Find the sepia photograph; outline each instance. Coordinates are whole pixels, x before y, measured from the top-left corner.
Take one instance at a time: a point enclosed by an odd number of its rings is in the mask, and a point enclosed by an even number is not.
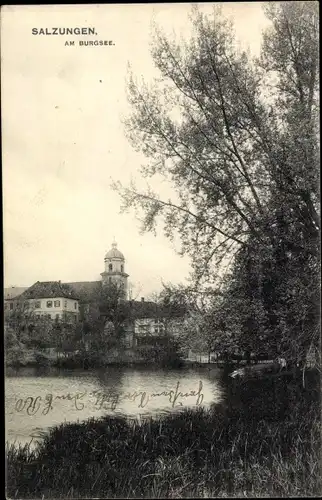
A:
[[[321,416],[319,62],[319,3],[308,1],[284,1],[38,5],[2,5],[1,10],[1,76],[4,309],[5,495],[7,499],[224,498],[269,498],[320,497],[322,493]]]

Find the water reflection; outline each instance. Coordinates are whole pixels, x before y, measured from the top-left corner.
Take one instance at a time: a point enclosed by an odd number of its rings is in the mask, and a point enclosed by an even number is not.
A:
[[[198,406],[209,407],[220,403],[224,397],[224,391],[220,381],[220,371],[215,371],[183,369],[177,370],[118,368],[109,367],[103,370],[93,371],[23,368],[16,371],[8,371],[6,375],[6,439],[11,442],[15,441],[23,443],[30,442],[31,436],[40,435],[50,427],[65,422],[74,422],[110,414],[120,415],[133,418],[139,418],[180,411]]]

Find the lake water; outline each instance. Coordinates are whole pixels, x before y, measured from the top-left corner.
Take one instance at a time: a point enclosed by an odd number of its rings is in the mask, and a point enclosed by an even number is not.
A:
[[[5,390],[6,440],[10,442],[19,442],[24,444],[31,441],[35,444],[50,427],[65,422],[72,422],[85,420],[91,417],[100,417],[106,415],[119,415],[139,419],[145,416],[153,416],[199,406],[206,407],[221,403],[224,398],[225,391],[220,379],[220,371],[216,369],[188,369],[172,370],[108,367],[102,370],[76,370],[21,368],[17,370],[8,369],[6,375]]]

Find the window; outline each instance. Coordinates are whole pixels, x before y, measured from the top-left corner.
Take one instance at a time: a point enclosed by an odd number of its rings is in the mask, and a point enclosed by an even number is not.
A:
[[[111,283],[112,281],[111,277],[110,276],[108,282]]]
[[[123,342],[124,342],[124,346],[129,348],[129,346],[130,348],[132,343],[130,338],[126,337]]]
[[[138,347],[139,346],[151,346],[156,345],[156,341],[154,338],[150,337],[140,337],[136,339]]]
[[[108,268],[109,266],[109,271],[112,271],[113,269],[113,268],[112,264],[109,264]]]
[[[55,300],[54,303],[55,308],[56,307],[60,307],[60,300]]]
[[[10,310],[13,310],[13,303],[10,303]]]
[[[74,303],[74,308],[77,309],[77,302]]]
[[[158,318],[160,319],[155,319],[155,329],[160,329],[162,330],[164,326],[164,322],[162,318]]]
[[[51,308],[53,306],[53,302],[51,301],[47,301],[47,305],[46,303],[47,307],[47,308]]]
[[[122,263],[121,267],[121,271],[123,274],[124,270],[124,266]]]
[[[64,302],[64,306],[66,309],[67,305],[67,300],[65,300]]]
[[[41,301],[35,301],[35,308],[41,308]]]
[[[60,316],[59,314],[56,314],[55,319],[58,320],[59,320]]]

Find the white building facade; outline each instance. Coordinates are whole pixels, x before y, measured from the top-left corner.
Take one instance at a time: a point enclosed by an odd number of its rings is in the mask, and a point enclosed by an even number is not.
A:
[[[79,314],[79,306],[78,299],[74,299],[62,297],[45,297],[25,302],[26,310],[30,311],[37,317],[45,316],[51,319],[60,320],[64,320],[72,316],[76,322]]]
[[[25,318],[36,319],[43,317],[53,320],[69,322],[77,322],[79,318],[79,301],[72,289],[60,282],[40,282],[38,281],[21,294],[11,299],[5,300],[5,310],[8,314],[13,313],[18,311],[23,314]]]

